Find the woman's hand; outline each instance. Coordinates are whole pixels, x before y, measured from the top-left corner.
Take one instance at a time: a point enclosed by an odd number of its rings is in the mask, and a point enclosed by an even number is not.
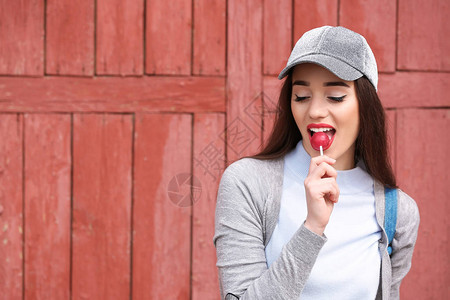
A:
[[[328,222],[335,202],[337,203],[339,196],[339,188],[336,181],[337,173],[335,169],[331,165],[335,163],[335,160],[325,155],[312,158],[308,175],[304,182],[306,194],[307,208],[308,211],[305,223],[305,227],[314,232],[320,235],[322,235]]]

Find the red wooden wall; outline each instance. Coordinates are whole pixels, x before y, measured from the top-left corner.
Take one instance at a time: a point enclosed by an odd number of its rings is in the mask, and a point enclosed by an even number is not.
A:
[[[346,26],[365,35],[376,54],[380,72],[379,93],[388,113],[395,170],[402,188],[417,200],[421,214],[421,225],[411,271],[401,287],[404,299],[444,299],[448,297],[449,267],[448,218],[448,161],[450,115],[447,89],[450,84],[450,2],[446,0],[245,0],[106,1],[36,0],[11,1],[0,0],[0,299],[219,299],[215,251],[213,243],[215,196],[221,173],[227,163],[257,150],[270,133],[277,96],[281,83],[275,78],[286,62],[292,46],[305,30],[325,24]]]

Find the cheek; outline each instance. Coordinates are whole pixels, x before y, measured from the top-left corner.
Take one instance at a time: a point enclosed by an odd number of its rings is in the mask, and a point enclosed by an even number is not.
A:
[[[346,111],[346,115],[344,119],[345,121],[346,119],[347,126],[346,126],[348,130],[351,135],[352,139],[356,139],[357,135],[358,135],[360,126],[358,105],[352,105],[352,107],[349,107]]]
[[[291,109],[293,116],[298,128],[302,134],[303,137],[302,127],[304,127],[306,126],[303,126],[305,113],[302,109],[299,108],[299,106],[293,105],[291,105]]]

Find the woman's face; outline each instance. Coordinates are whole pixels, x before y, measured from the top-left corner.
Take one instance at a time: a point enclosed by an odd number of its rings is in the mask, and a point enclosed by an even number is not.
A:
[[[318,65],[308,63],[298,65],[293,69],[291,105],[293,116],[302,136],[303,145],[308,154],[312,157],[320,155],[319,148],[319,139],[325,140],[324,154],[337,160],[334,166],[337,170],[352,169],[354,165],[355,142],[359,131],[359,108],[353,81],[344,81],[326,69]]]

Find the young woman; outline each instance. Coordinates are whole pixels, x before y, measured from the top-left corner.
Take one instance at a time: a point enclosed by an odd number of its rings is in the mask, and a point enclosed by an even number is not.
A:
[[[278,112],[273,131],[264,149],[253,157],[240,159],[229,166],[222,176],[217,199],[214,243],[216,248],[221,297],[227,299],[398,299],[400,282],[409,271],[419,223],[419,215],[416,202],[399,189],[396,230],[392,246],[393,252],[389,256],[387,236],[384,226],[385,204],[385,187],[393,188],[397,187],[388,156],[384,111],[377,95],[378,76],[376,62],[370,47],[362,36],[346,28],[325,26],[305,33],[294,47],[286,67],[280,74],[279,79],[286,77],[279,97]]]

